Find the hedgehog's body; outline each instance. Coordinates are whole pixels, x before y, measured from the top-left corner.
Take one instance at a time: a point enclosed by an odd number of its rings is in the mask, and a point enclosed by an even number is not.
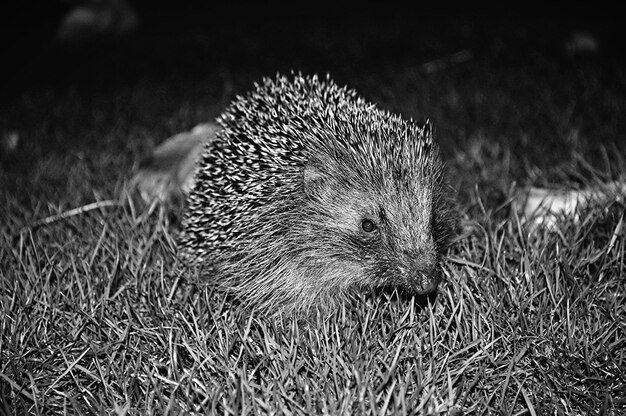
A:
[[[222,128],[215,141],[206,147],[196,170],[195,185],[189,197],[180,244],[185,256],[202,262],[211,278],[249,303],[264,309],[301,308],[330,305],[355,289],[394,287],[416,293],[432,291],[437,285],[439,259],[449,227],[442,189],[441,166],[430,128],[406,121],[359,98],[354,91],[339,87],[330,81],[298,76],[265,81],[244,97],[238,97],[218,120]]]

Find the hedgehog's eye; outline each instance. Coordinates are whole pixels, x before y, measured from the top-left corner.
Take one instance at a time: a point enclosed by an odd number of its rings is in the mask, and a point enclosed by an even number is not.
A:
[[[377,227],[376,226],[374,222],[368,219],[363,219],[361,222],[361,226],[362,230],[368,233],[375,231]]]

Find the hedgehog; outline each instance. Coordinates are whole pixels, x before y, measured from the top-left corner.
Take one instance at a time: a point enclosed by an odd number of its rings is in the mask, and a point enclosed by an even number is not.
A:
[[[413,296],[435,292],[441,277],[440,263],[453,229],[453,221],[441,161],[430,122],[420,124],[380,108],[359,96],[355,90],[336,84],[329,76],[293,74],[264,79],[245,95],[237,97],[216,121],[221,127],[214,140],[206,144],[195,170],[193,188],[188,196],[178,243],[182,257],[201,266],[202,276],[234,296],[245,305],[266,312],[290,312],[331,309],[357,293],[393,289]]]

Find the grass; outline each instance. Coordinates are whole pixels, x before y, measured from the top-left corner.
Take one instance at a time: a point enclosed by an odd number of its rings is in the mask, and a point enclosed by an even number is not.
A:
[[[399,299],[391,295],[368,295],[306,325],[287,318],[271,322],[246,313],[210,288],[194,285],[194,271],[181,266],[175,256],[176,220],[158,208],[137,207],[124,198],[118,207],[101,202],[117,199],[134,165],[156,142],[216,115],[233,94],[244,91],[259,75],[297,64],[308,70],[320,64],[266,50],[268,61],[252,63],[211,49],[206,53],[223,60],[195,63],[194,71],[172,65],[173,76],[98,75],[98,60],[86,79],[37,82],[15,92],[2,114],[0,127],[20,133],[20,148],[2,159],[0,209],[0,414],[390,414],[617,415],[626,413],[626,283],[624,199],[584,209],[578,223],[564,217],[554,230],[531,228],[510,209],[510,198],[522,183],[581,186],[622,176],[626,171],[623,154],[624,68],[604,55],[578,58],[559,55],[534,44],[533,32],[514,25],[512,38],[499,28],[474,26],[487,34],[468,45],[474,58],[427,75],[415,64],[456,50],[458,39],[442,37],[440,46],[414,50],[417,58],[389,54],[383,64],[355,46],[342,63],[339,47],[306,43],[316,54],[341,59],[327,68],[380,104],[403,114],[429,116],[436,126],[468,232],[451,248],[444,266],[444,279],[436,299]],[[31,229],[29,224],[95,202],[97,208]],[[399,29],[396,40],[410,43],[406,31]],[[155,63],[165,58],[151,50]],[[242,34],[241,50],[250,46]],[[185,79],[180,70],[195,73]],[[292,44],[275,46],[291,51]]]

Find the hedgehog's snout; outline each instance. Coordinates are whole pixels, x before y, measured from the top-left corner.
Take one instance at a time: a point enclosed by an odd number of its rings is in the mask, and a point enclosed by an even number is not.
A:
[[[440,280],[438,271],[434,268],[429,274],[417,272],[419,273],[416,276],[416,280],[420,281],[421,289],[417,288],[415,291],[419,294],[425,294],[432,293],[436,291]]]
[[[398,267],[400,275],[400,284],[410,291],[419,294],[433,293],[436,290],[440,280],[437,261],[435,253],[425,252],[427,253],[409,254],[404,256],[405,258],[404,264]]]

